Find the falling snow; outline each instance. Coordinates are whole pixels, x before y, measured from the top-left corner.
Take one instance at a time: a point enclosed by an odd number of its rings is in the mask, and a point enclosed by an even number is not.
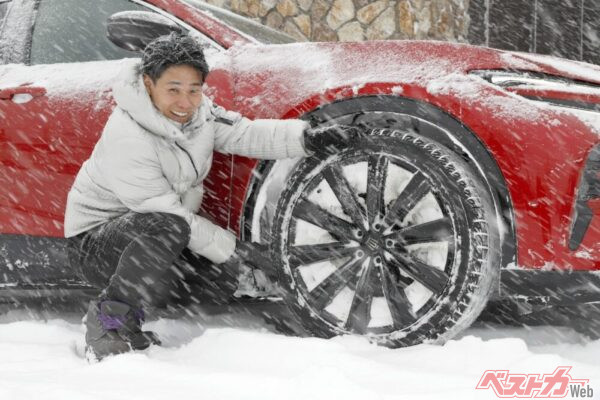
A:
[[[409,348],[389,349],[372,344],[362,337],[348,336],[326,339],[285,336],[276,330],[272,319],[286,313],[278,302],[258,301],[246,307],[238,305],[216,309],[198,308],[174,315],[163,312],[151,313],[146,328],[156,331],[162,338],[164,346],[110,358],[98,364],[89,364],[84,357],[84,327],[79,310],[48,311],[22,304],[7,306],[0,301],[0,399],[108,399],[146,400],[159,399],[335,399],[495,399],[493,392],[474,389],[486,369],[508,370],[512,373],[550,374],[557,366],[570,365],[573,378],[588,379],[597,399],[600,392],[600,313],[582,313],[571,318],[537,318],[525,300],[510,321],[489,321],[489,314],[444,345],[424,344]],[[501,90],[477,76],[465,74],[472,61],[434,58],[409,42],[330,45],[300,44],[277,46],[244,45],[229,53],[208,50],[207,58],[213,69],[228,68],[247,77],[258,70],[287,70],[285,81],[266,82],[274,86],[258,95],[237,100],[256,113],[282,115],[290,104],[301,104],[308,94],[324,95],[328,90],[347,87],[353,96],[359,95],[371,83],[390,83],[389,94],[404,96],[412,84],[431,95],[459,98],[465,107],[482,105],[504,120],[540,121],[559,130],[564,121],[555,116],[575,117],[600,136],[600,116],[598,112],[570,109],[531,100]],[[82,96],[95,100],[93,111],[106,109],[109,99],[97,90],[107,90],[121,68],[137,60],[126,60],[27,66],[16,64],[0,65],[0,89],[20,86],[43,87],[49,99]],[[508,51],[484,57],[492,67],[502,62],[512,70],[537,71],[548,69],[576,80],[600,83],[600,67],[553,57]],[[298,159],[276,161],[256,199],[251,230],[254,241],[261,241],[276,211],[278,197]],[[6,266],[0,288],[8,291],[20,285],[11,279],[25,268],[49,269],[51,261],[46,252],[35,253],[36,264],[13,257],[4,246],[0,247],[0,264]],[[298,272],[309,292],[347,260],[341,259],[298,266]],[[322,182],[308,196],[310,201],[342,219],[349,220],[327,182]],[[337,241],[328,231],[299,220],[293,245],[320,244]],[[407,251],[440,270],[446,264],[447,244],[408,247]],[[257,277],[246,271],[241,275],[238,296],[262,296],[274,288],[262,274]],[[431,194],[405,218],[404,224],[418,224],[439,218],[442,212]],[[384,196],[388,203],[401,193],[411,175],[392,166]],[[325,310],[345,321],[355,293],[346,286]],[[345,178],[358,194],[366,192],[367,170],[361,163],[344,167]],[[414,314],[429,300],[433,292],[414,282],[404,289]],[[383,297],[373,299],[371,327],[388,325],[393,320]],[[24,40],[32,21],[24,12],[2,26]],[[0,40],[0,60],[24,57],[15,44]],[[31,189],[16,181],[14,188],[44,201],[45,193]],[[357,49],[366,53],[375,45],[379,58],[351,57]],[[581,260],[597,260],[597,254],[587,249],[574,253]],[[26,93],[12,96],[13,103],[25,105],[34,98]],[[463,44],[432,44],[459,54]],[[588,25],[583,34],[597,44],[599,34]],[[597,87],[579,88],[579,94],[599,95]],[[284,87],[287,91],[287,102],[279,102],[275,92]],[[547,271],[557,270],[556,263],[547,260],[541,269]],[[53,200],[43,206],[58,209],[63,205]],[[34,0],[19,1],[33,9]],[[514,261],[506,269],[522,269]],[[400,58],[417,61],[399,63]],[[57,53],[66,50],[54,45]],[[539,198],[529,204],[539,206]]]

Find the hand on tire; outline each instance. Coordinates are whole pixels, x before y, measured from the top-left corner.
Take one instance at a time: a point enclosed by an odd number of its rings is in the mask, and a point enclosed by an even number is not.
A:
[[[304,131],[304,142],[306,150],[313,154],[336,154],[347,148],[360,137],[360,130],[356,127],[344,125],[333,125],[323,127],[309,128]]]

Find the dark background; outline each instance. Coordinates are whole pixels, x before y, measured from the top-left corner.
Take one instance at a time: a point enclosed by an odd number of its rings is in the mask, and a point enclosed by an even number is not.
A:
[[[577,60],[600,64],[600,0],[470,0],[469,12],[471,20],[468,39],[470,43],[503,49],[547,54]]]

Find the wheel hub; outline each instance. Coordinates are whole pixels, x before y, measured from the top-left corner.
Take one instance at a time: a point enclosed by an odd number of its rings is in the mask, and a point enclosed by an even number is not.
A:
[[[371,256],[382,255],[384,250],[393,248],[397,249],[401,249],[403,246],[397,240],[393,240],[389,238],[386,238],[384,234],[379,230],[371,230],[365,234],[360,243],[360,248],[366,253]]]
[[[363,244],[368,251],[372,253],[380,248],[381,244],[379,239],[378,241],[376,237],[370,236]]]

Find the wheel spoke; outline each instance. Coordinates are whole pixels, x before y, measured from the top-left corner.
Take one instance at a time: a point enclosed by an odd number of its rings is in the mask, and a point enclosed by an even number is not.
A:
[[[363,262],[364,258],[353,258],[345,263],[336,271],[332,273],[315,287],[309,294],[309,303],[319,310],[324,309],[334,299],[353,277],[357,274],[359,269]]]
[[[431,189],[430,185],[424,175],[419,172],[416,172],[399,196],[393,203],[385,217],[384,224],[389,227],[393,225],[397,222],[401,222],[406,216]]]
[[[392,256],[392,263],[405,272],[412,278],[423,285],[434,293],[439,294],[442,292],[450,277],[445,272],[438,269],[433,266],[426,264],[407,254],[405,254],[393,249],[387,249]]]
[[[376,285],[380,283],[374,263],[374,256],[370,261],[363,269],[357,284],[345,327],[348,330],[350,330],[363,335],[366,331],[371,318],[371,308],[374,290]]]
[[[444,217],[439,219],[420,224],[409,226],[404,228],[385,237],[385,239],[390,239],[400,241],[406,245],[413,244],[446,241],[450,241],[453,237],[452,223],[449,217]]]
[[[334,242],[336,243],[329,243],[310,245],[293,246],[289,248],[291,259],[291,263],[295,265],[303,265],[310,264],[332,259],[340,259],[352,255],[359,247],[348,247],[348,243]]]
[[[399,286],[391,272],[384,266],[380,267],[382,279],[384,296],[388,305],[395,329],[400,329],[415,322],[416,320],[415,316],[411,313],[410,308],[411,304],[403,290]]]
[[[368,164],[368,175],[366,201],[367,205],[368,222],[371,227],[376,220],[381,219],[385,212],[385,202],[384,197],[389,159],[380,155],[373,155],[369,157]]]
[[[345,240],[354,239],[353,232],[354,228],[352,224],[327,212],[315,204],[307,200],[300,200],[296,206],[293,212],[294,217],[301,219],[317,226],[329,232],[339,240]]]
[[[356,226],[366,229],[365,223],[366,221],[364,208],[362,206],[359,202],[357,196],[344,175],[341,168],[336,163],[322,172],[325,178],[332,189],[343,208],[344,212],[350,216],[354,222]]]

